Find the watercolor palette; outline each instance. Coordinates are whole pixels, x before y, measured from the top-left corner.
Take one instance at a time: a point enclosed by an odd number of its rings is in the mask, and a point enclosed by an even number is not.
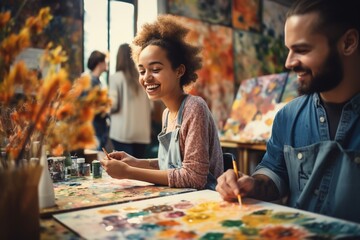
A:
[[[205,190],[193,192],[139,201],[59,214],[54,215],[54,218],[81,236],[87,239],[302,239],[306,238],[317,239],[333,239],[346,236],[360,236],[360,225],[275,204],[257,201],[252,199],[244,199],[242,208],[236,203],[224,202],[216,191]]]
[[[88,208],[121,203],[137,200],[141,200],[154,197],[165,196],[186,192],[195,191],[195,189],[185,188],[170,188],[166,186],[156,186],[151,183],[128,179],[115,179],[105,174],[102,178],[97,179],[82,177],[84,178],[75,178],[67,181],[54,183],[55,201],[56,205],[54,207],[44,208],[40,209],[40,216],[45,217],[57,213]]]

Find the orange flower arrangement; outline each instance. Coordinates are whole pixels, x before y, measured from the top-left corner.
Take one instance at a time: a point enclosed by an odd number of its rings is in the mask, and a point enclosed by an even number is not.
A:
[[[46,74],[39,78],[39,71],[28,69],[24,61],[15,61],[16,56],[31,45],[31,36],[42,33],[43,29],[48,25],[52,18],[49,6],[40,10],[37,16],[28,18],[18,33],[12,33],[11,28],[15,20],[11,18],[10,12],[0,12],[0,134],[1,154],[0,169],[7,166],[12,159],[18,164],[22,159],[29,159],[30,146],[33,141],[39,141],[46,144],[53,155],[59,155],[67,152],[84,148],[94,147],[96,143],[92,121],[95,114],[108,111],[111,104],[105,89],[91,88],[90,76],[82,76],[73,81],[69,79],[67,71],[60,67],[62,63],[67,62],[67,57],[61,46],[53,46],[52,42],[47,45],[41,60],[42,70],[46,69]]]

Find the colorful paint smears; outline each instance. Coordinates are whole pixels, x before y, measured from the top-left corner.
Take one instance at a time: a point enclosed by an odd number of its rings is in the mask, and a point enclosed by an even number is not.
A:
[[[105,174],[103,178],[95,179],[91,177],[87,178],[75,178],[68,181],[54,183],[54,187],[56,206],[48,208],[44,208],[40,210],[42,216],[52,215],[51,214],[76,210],[97,206],[105,206],[103,205],[122,203],[131,201],[171,195],[181,193],[192,191],[196,189],[184,188],[171,188],[164,186],[155,186],[151,183],[127,179],[115,179]]]
[[[208,190],[194,192],[115,205],[54,215],[56,219],[86,239],[210,239],[284,239],[288,240],[297,239],[336,239],[340,237],[360,237],[360,225],[275,204],[257,201],[252,199],[244,199],[242,208],[237,204],[223,201],[217,192]]]

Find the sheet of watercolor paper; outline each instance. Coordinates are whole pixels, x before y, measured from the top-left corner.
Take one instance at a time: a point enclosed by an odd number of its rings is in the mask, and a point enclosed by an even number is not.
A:
[[[128,179],[114,179],[107,175],[102,177],[104,178],[94,179],[92,177],[86,178],[75,178],[67,181],[54,183],[55,201],[56,205],[54,207],[44,208],[40,210],[40,215],[45,216],[50,215],[55,213],[64,212],[76,209],[80,209],[111,204],[121,203],[131,201],[163,196],[192,191],[196,189],[184,188],[186,189],[178,188],[171,188],[164,186],[155,186],[151,183]]]
[[[157,198],[78,211],[54,215],[54,218],[81,236],[87,239],[302,239],[306,238],[321,239],[331,239],[344,236],[360,236],[360,225],[279,205],[270,203],[262,202],[251,199],[243,199],[242,207],[237,203],[224,202],[217,192],[208,190],[199,191]]]

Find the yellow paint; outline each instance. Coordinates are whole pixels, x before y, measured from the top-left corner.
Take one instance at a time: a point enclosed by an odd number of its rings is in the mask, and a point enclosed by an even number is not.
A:
[[[106,214],[104,215],[109,214],[118,213],[119,211],[115,209],[102,209],[97,211],[99,212],[97,213],[104,214]]]

